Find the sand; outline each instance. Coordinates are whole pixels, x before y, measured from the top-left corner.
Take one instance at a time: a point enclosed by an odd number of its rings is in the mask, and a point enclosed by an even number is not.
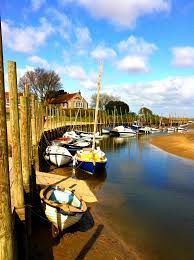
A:
[[[108,259],[118,260],[122,260],[126,259],[133,260],[138,260],[143,259],[133,248],[128,245],[111,230],[111,227],[106,226],[96,210],[94,206],[91,208],[89,207],[88,211],[78,223],[66,230],[58,237],[54,239],[52,237],[50,224],[43,220],[41,221],[38,217],[34,224],[33,231],[32,250],[31,255],[33,260],[39,260],[37,259],[46,260],[60,260],[64,259],[69,260],[93,259],[100,260]]]
[[[175,133],[162,136],[151,136],[150,139],[151,144],[155,145],[156,146],[165,151],[181,157],[194,160],[194,131],[190,131],[192,132],[179,133]]]

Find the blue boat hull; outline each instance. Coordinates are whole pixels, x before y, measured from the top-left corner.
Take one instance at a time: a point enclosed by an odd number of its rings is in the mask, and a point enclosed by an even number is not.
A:
[[[77,160],[77,167],[91,174],[93,174],[98,171],[104,168],[105,168],[106,164],[106,162],[96,162],[96,164],[93,164],[93,162],[85,162]]]

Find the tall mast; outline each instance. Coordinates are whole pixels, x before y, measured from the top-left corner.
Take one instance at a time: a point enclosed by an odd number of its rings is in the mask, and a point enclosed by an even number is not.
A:
[[[96,103],[95,114],[94,129],[93,136],[94,134],[93,139],[92,149],[95,149],[95,136],[97,128],[98,118],[99,102],[100,91],[101,81],[102,65],[101,63],[99,66],[98,80],[97,91]]]

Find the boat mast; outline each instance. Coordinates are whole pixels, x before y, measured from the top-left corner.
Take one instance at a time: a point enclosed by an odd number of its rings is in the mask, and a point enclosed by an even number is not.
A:
[[[100,84],[102,68],[102,64],[100,64],[99,68],[98,79],[97,92],[96,103],[95,114],[94,129],[93,136],[94,134],[93,139],[92,149],[95,149],[95,137],[97,128],[98,118],[99,103],[100,89]]]

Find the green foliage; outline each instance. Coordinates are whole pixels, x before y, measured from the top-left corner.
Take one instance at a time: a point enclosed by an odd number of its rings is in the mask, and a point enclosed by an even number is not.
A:
[[[148,115],[149,116],[153,114],[153,112],[149,109],[145,107],[143,107],[139,110],[139,114],[141,114],[147,116]]]
[[[129,108],[128,104],[124,103],[126,102],[120,101],[109,101],[105,106],[105,110],[110,112],[108,113],[110,114],[115,111],[116,109],[117,113],[122,114],[120,113],[125,114],[129,112]]]

